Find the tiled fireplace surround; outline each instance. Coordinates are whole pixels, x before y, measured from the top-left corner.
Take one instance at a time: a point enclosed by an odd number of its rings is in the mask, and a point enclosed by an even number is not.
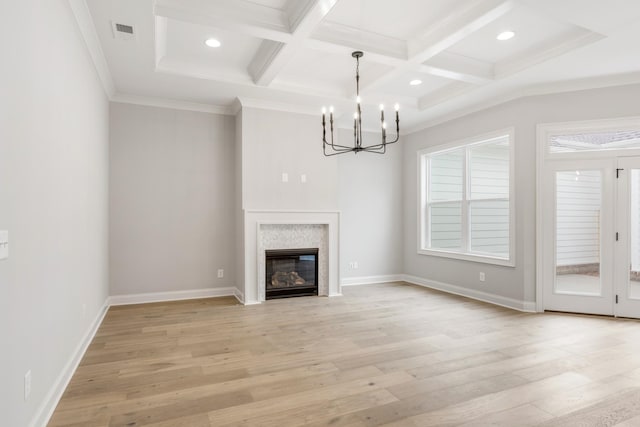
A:
[[[318,248],[318,295],[323,296],[333,296],[342,295],[339,283],[339,259],[338,255],[339,241],[339,213],[332,211],[313,212],[309,211],[244,211],[244,304],[256,304],[265,301],[265,251],[271,249]]]

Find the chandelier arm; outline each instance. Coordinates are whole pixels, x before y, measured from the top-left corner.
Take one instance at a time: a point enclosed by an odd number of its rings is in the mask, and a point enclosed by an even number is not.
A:
[[[349,151],[353,150],[353,147],[340,145],[341,144],[334,144],[333,142],[329,143],[328,141],[324,140],[323,142],[323,146],[327,146],[330,147],[335,150]]]
[[[325,142],[325,145],[332,148],[333,150],[338,149],[346,151],[352,151],[353,149],[353,147],[338,145],[340,144],[332,144],[328,142]]]
[[[391,144],[396,143],[399,139],[399,135],[396,135],[396,138],[392,141],[386,141],[383,143],[376,144],[362,147],[363,150],[381,148]]]
[[[328,157],[332,156],[349,152],[354,151],[352,147],[349,147],[351,148],[340,150],[335,150],[334,148],[334,152],[327,153],[325,148],[324,152],[324,155]]]

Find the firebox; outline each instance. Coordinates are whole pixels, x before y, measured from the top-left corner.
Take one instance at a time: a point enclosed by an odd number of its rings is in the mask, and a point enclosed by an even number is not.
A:
[[[318,248],[305,249],[266,250],[266,278],[265,297],[267,300],[271,299],[304,296],[318,295]]]

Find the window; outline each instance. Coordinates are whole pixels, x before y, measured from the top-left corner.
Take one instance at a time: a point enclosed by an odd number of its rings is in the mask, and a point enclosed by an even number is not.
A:
[[[419,152],[421,206],[420,213],[420,253],[505,265],[513,265],[513,235],[512,158],[512,129],[490,135],[452,144],[426,149]]]

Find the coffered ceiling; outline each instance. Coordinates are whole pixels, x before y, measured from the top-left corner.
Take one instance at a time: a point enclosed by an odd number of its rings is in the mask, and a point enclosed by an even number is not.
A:
[[[348,124],[353,113],[355,90],[355,60],[350,56],[353,50],[365,51],[360,66],[362,98],[367,110],[377,109],[379,104],[401,104],[403,128],[411,130],[521,95],[640,82],[640,0],[227,0],[86,0],[93,28],[83,29],[85,39],[95,37],[98,54],[106,58],[106,78],[113,81],[116,100],[232,111],[237,98],[250,105],[263,105],[287,110],[318,113],[323,105],[334,105],[341,123]],[[114,24],[133,26],[133,36],[115,31]],[[497,40],[497,34],[512,30],[516,36],[506,41]],[[220,41],[221,47],[209,48],[204,42],[212,37]],[[412,80],[421,80],[421,85],[409,85]]]

